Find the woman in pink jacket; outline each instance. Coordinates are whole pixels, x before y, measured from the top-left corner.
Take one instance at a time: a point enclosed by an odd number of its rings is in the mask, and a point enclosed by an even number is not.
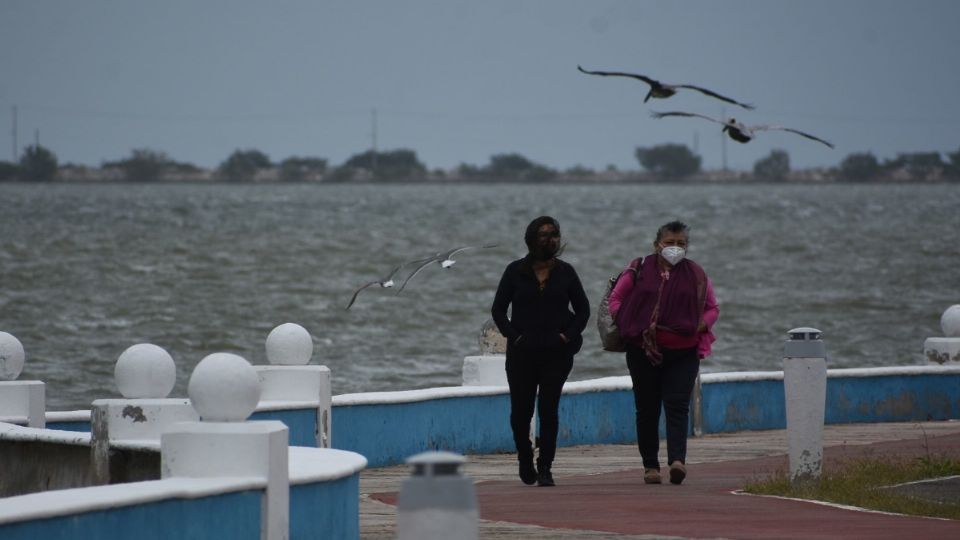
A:
[[[626,359],[633,385],[638,445],[645,470],[644,479],[647,484],[661,484],[659,457],[659,435],[658,430],[661,406],[665,412],[669,476],[671,483],[681,484],[687,474],[685,467],[690,398],[699,369],[699,361],[709,355],[714,338],[711,330],[719,315],[719,309],[710,280],[702,268],[686,256],[689,239],[689,228],[681,221],[674,221],[659,227],[654,244],[654,253],[632,261],[611,292],[609,299],[609,308],[627,345]]]

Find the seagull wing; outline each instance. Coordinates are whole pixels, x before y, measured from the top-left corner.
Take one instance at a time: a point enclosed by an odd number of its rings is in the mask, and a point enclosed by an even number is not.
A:
[[[498,244],[489,244],[491,245],[475,246],[462,246],[451,250],[442,255],[445,259],[449,259],[454,255],[462,251],[469,249],[488,249],[498,247]]]
[[[778,126],[759,125],[761,126],[753,126],[749,129],[756,130],[777,130],[790,132],[821,143],[832,149],[835,148],[833,144],[825,140],[808,133],[795,129]]]
[[[373,281],[363,285],[356,290],[353,294],[348,304],[345,308],[345,310],[349,310],[354,303],[360,292],[365,289],[373,285],[381,283],[380,281]]]
[[[708,116],[696,113],[692,113],[676,111],[664,112],[658,112],[654,111],[650,113],[653,118],[660,119],[666,117],[676,116],[681,117],[696,117],[704,119],[723,125],[727,125],[726,123]]]
[[[660,82],[643,75],[623,72],[590,71],[584,69],[578,65],[577,67],[579,71],[586,74],[602,76],[617,76],[633,78],[644,82],[652,86],[661,86]]]
[[[719,94],[705,88],[693,85],[680,84],[682,85],[674,85],[678,88],[684,88],[694,90],[715,98],[741,107],[752,111],[755,107],[751,104],[742,103],[735,100]]]
[[[409,275],[398,289],[396,294],[400,294],[410,280],[417,274],[431,263],[436,261],[441,260],[442,255],[437,255],[426,259],[424,259],[418,267]]]

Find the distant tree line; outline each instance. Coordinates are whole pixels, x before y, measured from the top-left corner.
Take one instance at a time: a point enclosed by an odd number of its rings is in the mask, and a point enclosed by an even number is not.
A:
[[[632,180],[677,182],[716,179],[717,173],[701,170],[702,159],[686,146],[679,144],[664,144],[655,146],[635,148],[635,157],[645,173],[639,174],[619,171],[612,165],[600,172],[578,165],[565,170],[557,170],[535,162],[518,153],[493,154],[486,165],[461,164],[453,170],[429,170],[413,150],[366,151],[352,156],[339,166],[331,167],[325,158],[291,156],[275,164],[264,152],[254,149],[237,149],[212,171],[174,160],[163,152],[144,148],[132,150],[129,156],[116,161],[104,161],[99,168],[59,164],[56,155],[49,149],[36,144],[25,148],[17,163],[0,161],[0,181],[50,182],[60,180],[105,180],[123,182],[213,181],[237,183],[264,182],[397,182],[430,181],[537,182],[609,180]],[[775,149],[767,156],[755,162],[751,173],[723,176],[727,178],[772,182],[810,179],[857,182],[894,181],[960,181],[960,149],[945,156],[938,152],[901,153],[896,158],[880,161],[870,152],[849,154],[835,167],[815,170],[791,171],[789,155],[785,150]]]

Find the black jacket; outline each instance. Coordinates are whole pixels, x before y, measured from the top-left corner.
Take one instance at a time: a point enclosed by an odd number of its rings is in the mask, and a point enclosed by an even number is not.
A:
[[[589,319],[590,305],[576,271],[570,264],[557,259],[544,289],[540,292],[538,281],[533,271],[520,259],[510,263],[506,268],[500,281],[491,310],[493,319],[500,331],[508,339],[508,355],[512,349],[532,352],[563,348],[569,355],[578,352],[582,344],[582,333]],[[560,332],[566,336],[570,343],[563,344]],[[507,309],[512,304],[511,317],[507,318]]]

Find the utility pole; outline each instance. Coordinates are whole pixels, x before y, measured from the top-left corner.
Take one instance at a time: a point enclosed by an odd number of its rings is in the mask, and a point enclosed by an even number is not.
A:
[[[699,132],[695,130],[693,138],[693,153],[697,155],[699,154]]]
[[[727,170],[727,149],[726,145],[727,137],[725,131],[720,131],[721,140],[722,162],[722,169],[725,173]],[[721,107],[721,117],[722,121],[727,122],[725,107]]]
[[[13,157],[12,162],[17,164],[19,151],[18,146],[18,128],[17,124],[18,120],[18,110],[17,105],[12,105],[12,133]]]
[[[371,168],[371,172],[375,177],[377,166],[377,151],[378,153],[377,144],[377,108],[372,108],[372,145]]]

